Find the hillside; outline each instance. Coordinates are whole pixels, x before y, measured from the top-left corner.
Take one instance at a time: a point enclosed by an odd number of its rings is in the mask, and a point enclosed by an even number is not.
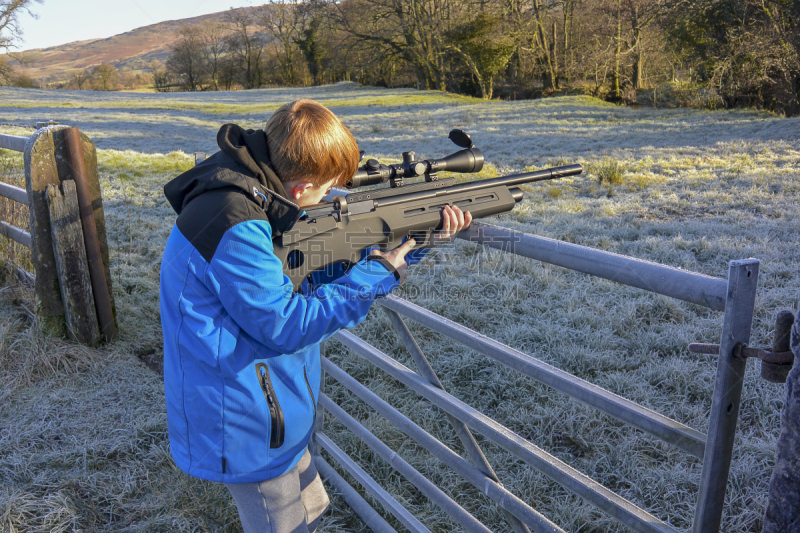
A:
[[[83,69],[104,63],[108,63],[118,68],[128,68],[134,71],[147,70],[151,62],[155,60],[164,61],[169,54],[171,45],[175,42],[177,32],[182,24],[195,25],[210,19],[222,19],[226,11],[189,18],[162,22],[143,27],[108,38],[79,41],[42,49],[25,50],[23,54],[26,60],[25,73],[35,79],[46,82],[53,82],[65,80],[77,69]],[[19,66],[18,62],[12,60],[11,63]]]

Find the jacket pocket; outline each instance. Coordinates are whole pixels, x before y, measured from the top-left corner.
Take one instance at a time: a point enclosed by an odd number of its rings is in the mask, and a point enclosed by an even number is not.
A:
[[[259,383],[261,387],[269,409],[271,422],[270,431],[270,448],[278,448],[283,446],[285,429],[284,419],[280,404],[271,383],[269,369],[265,363],[257,363],[255,367],[257,374]]]
[[[316,419],[316,400],[311,386],[308,377],[306,367],[304,364],[303,371],[304,377],[312,403],[314,411],[314,416]]]

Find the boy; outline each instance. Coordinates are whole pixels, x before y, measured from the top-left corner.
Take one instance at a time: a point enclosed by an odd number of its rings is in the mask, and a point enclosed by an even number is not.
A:
[[[164,337],[164,374],[171,456],[185,473],[204,479],[226,483],[236,503],[245,532],[313,532],[329,502],[307,448],[313,426],[320,385],[319,343],[343,328],[353,327],[365,318],[374,298],[390,292],[405,281],[406,256],[416,242],[410,239],[393,251],[372,253],[335,280],[295,294],[273,250],[272,239],[289,230],[303,213],[303,207],[318,203],[333,186],[342,186],[356,171],[360,153],[352,134],[328,109],[310,100],[299,100],[282,106],[268,121],[264,130],[246,130],[228,123],[216,135],[221,151],[165,185],[165,195],[179,216],[166,244],[161,269],[161,314]],[[438,241],[448,241],[472,219],[456,208],[445,208]]]

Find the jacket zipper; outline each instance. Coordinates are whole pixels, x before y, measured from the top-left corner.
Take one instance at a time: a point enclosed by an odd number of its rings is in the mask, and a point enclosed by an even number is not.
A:
[[[314,410],[314,415],[316,418],[316,402],[314,394],[310,385],[306,369],[306,368],[305,364],[303,367],[303,371],[305,382],[307,386],[312,402],[312,403]]]
[[[271,420],[270,443],[270,448],[278,448],[282,446],[284,441],[284,420],[282,411],[276,395],[271,383],[269,370],[266,364],[258,362],[255,366],[259,382],[263,392],[269,408]]]

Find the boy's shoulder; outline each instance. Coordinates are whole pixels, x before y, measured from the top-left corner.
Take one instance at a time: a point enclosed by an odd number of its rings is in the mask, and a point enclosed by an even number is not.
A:
[[[300,213],[298,208],[261,184],[247,169],[223,152],[217,152],[206,160],[174,179],[165,186],[165,194],[178,214],[177,223],[178,229],[207,262],[211,261],[220,241],[229,229],[243,222],[257,220],[269,222],[273,236],[277,236],[294,224]]]

